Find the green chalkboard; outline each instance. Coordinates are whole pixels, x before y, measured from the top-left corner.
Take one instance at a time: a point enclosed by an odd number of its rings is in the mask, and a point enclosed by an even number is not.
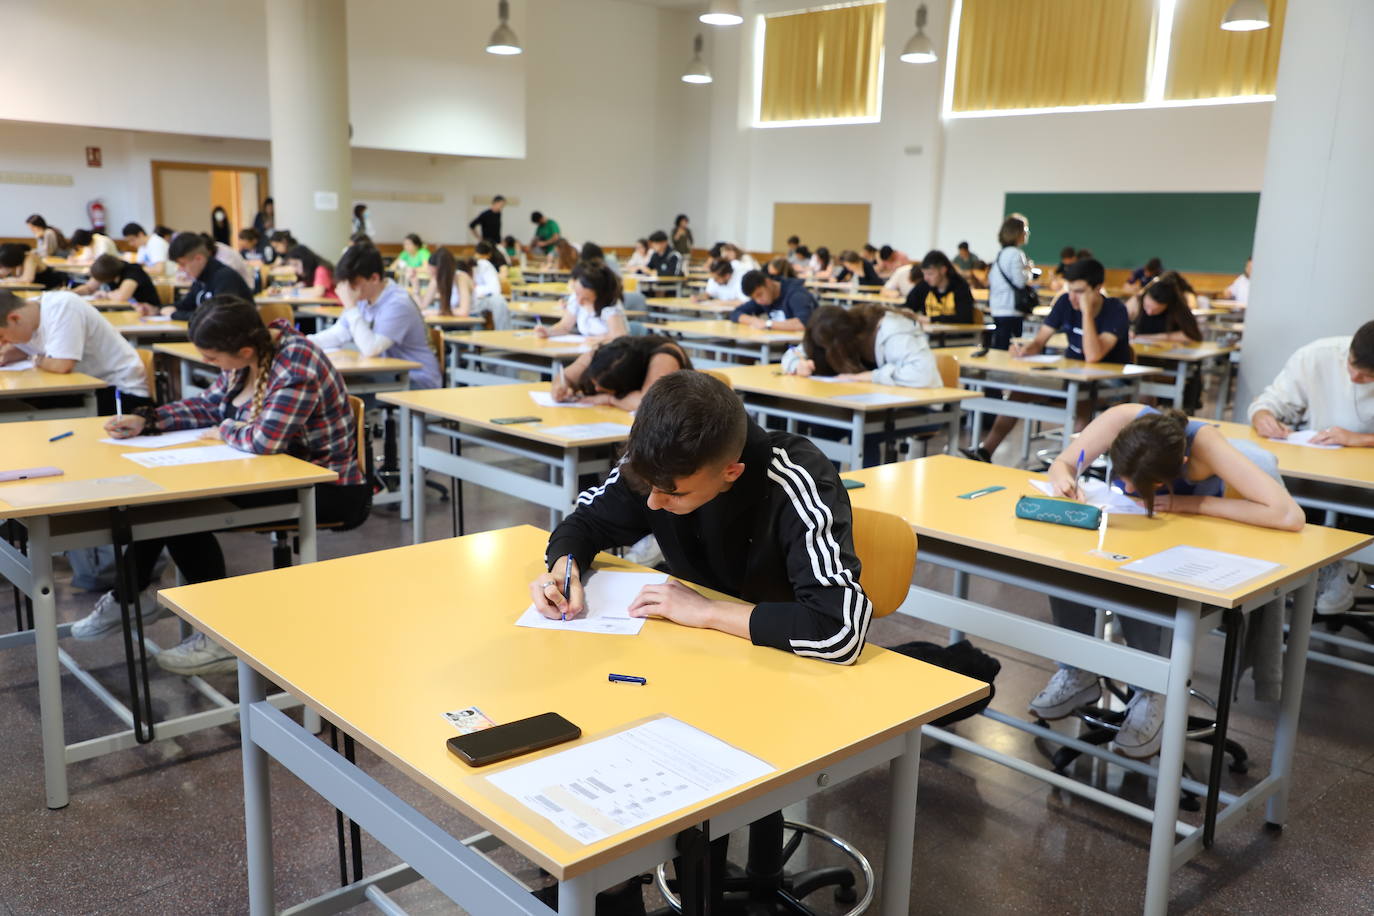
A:
[[[1027,254],[1040,265],[1056,264],[1061,247],[1089,248],[1106,268],[1136,268],[1152,257],[1159,257],[1167,269],[1201,272],[1240,272],[1252,248],[1259,198],[1259,192],[1209,193],[1006,193],[1005,213],[1022,212],[1030,222],[1031,231]]]

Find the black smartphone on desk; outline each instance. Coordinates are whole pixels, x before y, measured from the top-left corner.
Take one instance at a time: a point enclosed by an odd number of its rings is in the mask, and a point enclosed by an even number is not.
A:
[[[580,728],[556,713],[549,712],[464,735],[449,738],[446,743],[449,750],[470,766],[479,767],[577,739],[581,734]]]

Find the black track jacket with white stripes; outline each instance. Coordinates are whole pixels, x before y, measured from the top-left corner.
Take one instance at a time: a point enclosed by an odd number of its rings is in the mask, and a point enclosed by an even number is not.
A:
[[[742,460],[746,470],[730,489],[686,516],[647,508],[647,494],[633,489],[616,467],[603,483],[580,494],[577,508],[552,532],[547,549],[547,565],[571,553],[584,571],[598,551],[632,544],[651,533],[655,535],[674,576],[757,604],[750,618],[751,642],[839,664],[852,664],[861,654],[872,615],[872,605],[859,584],[860,565],[854,552],[849,498],[831,462],[807,439],[783,432],[766,431],[751,421]]]

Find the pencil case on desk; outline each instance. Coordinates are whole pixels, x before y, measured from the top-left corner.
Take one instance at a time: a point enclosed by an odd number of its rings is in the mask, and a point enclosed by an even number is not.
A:
[[[1015,508],[1015,516],[1021,518],[1092,530],[1099,526],[1101,518],[1101,508],[1067,500],[1042,497],[1023,496],[1018,499]]]

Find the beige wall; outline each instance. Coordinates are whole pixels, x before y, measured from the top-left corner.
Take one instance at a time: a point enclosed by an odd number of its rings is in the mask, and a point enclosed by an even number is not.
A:
[[[210,172],[197,170],[165,169],[160,171],[158,179],[161,205],[158,221],[179,231],[208,232],[212,198]]]

